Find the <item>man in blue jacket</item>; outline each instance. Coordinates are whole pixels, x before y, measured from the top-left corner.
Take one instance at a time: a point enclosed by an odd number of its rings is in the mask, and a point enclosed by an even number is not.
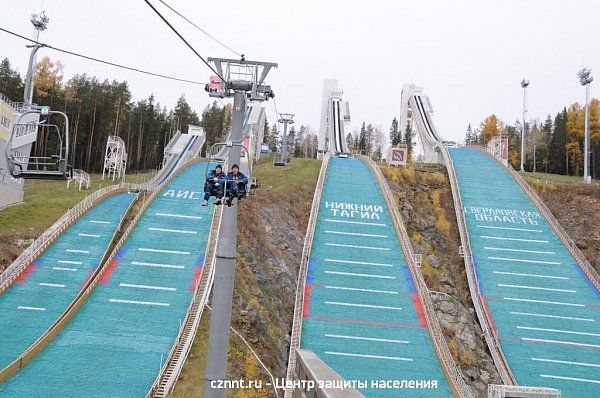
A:
[[[248,178],[244,174],[239,171],[239,167],[236,163],[231,167],[231,171],[227,174],[226,189],[226,195],[227,197],[226,202],[228,206],[231,206],[234,198],[238,198],[238,201],[246,195],[246,186],[248,183]]]
[[[205,193],[204,198],[202,205],[207,207],[210,196],[216,196],[217,198],[215,204],[219,205],[221,204],[224,191],[224,187],[226,176],[222,169],[222,165],[217,165],[214,170],[210,172],[206,179],[204,190]]]

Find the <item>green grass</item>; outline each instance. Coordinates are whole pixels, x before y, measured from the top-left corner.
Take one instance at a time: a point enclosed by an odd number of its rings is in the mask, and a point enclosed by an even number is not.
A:
[[[527,172],[519,173],[528,180],[540,180],[538,181],[544,183],[546,182],[555,184],[578,185],[583,185],[583,177],[579,176],[571,176],[554,174],[535,172],[537,173]],[[591,185],[600,186],[600,181],[596,180],[593,180]]]
[[[208,338],[200,338],[195,340],[191,348],[181,374],[170,397],[177,398],[191,398],[203,396],[203,391],[204,377],[206,365],[206,361],[208,352]],[[205,337],[208,336],[210,321],[210,313],[204,310],[196,335]]]
[[[314,186],[316,182],[315,175],[318,176],[319,170],[321,166],[321,161],[314,159],[294,158],[286,167],[277,167],[273,166],[273,158],[269,157],[262,160],[253,166],[253,176],[258,178],[260,185],[260,189],[267,189],[275,191],[283,191],[291,189],[297,185],[301,186],[310,185]]]
[[[112,180],[102,180],[100,174],[91,176],[90,189],[79,191],[73,181],[68,190],[66,181],[30,180],[25,182],[23,203],[0,210],[0,235],[5,235],[17,232],[45,229],[54,223],[59,217],[85,197],[96,190],[113,184]],[[126,182],[141,183],[147,181],[154,173],[126,175]],[[120,182],[115,179],[114,183]]]

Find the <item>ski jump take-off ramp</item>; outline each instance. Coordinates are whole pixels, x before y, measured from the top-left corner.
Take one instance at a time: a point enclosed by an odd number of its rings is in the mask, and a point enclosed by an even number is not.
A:
[[[408,104],[411,109],[403,109],[403,115],[410,115],[424,148],[424,159],[431,161],[443,160],[448,170],[454,199],[468,279],[475,308],[493,359],[505,384],[519,387],[498,386],[493,389],[500,394],[502,389],[515,394],[538,393],[556,394],[559,389],[564,397],[600,397],[600,366],[598,351],[600,347],[600,281],[596,273],[541,200],[517,172],[480,148],[446,148],[433,125],[431,105],[421,90],[407,85],[408,100],[403,96],[403,105]],[[529,388],[519,386],[539,386]]]
[[[2,340],[0,355],[0,396],[58,396],[62,397],[89,396],[164,396],[173,386],[188,351],[211,285],[213,255],[218,235],[218,224],[221,208],[200,206],[206,164],[191,158],[198,154],[205,137],[201,131],[176,137],[162,171],[149,184],[135,185],[124,184],[108,187],[93,194],[65,215],[16,260],[0,277],[0,306],[4,315],[0,321]],[[110,252],[109,247],[135,195],[126,191],[137,191],[143,206]]]
[[[288,380],[311,378],[318,380],[324,376],[351,387],[343,392],[348,396],[384,397],[399,396],[431,397],[472,396],[470,389],[466,386],[452,359],[433,310],[432,304],[418,267],[418,257],[414,254],[392,196],[378,167],[368,158],[337,157],[333,155],[345,151],[345,138],[326,116],[320,129],[329,135],[318,139],[322,142],[328,140],[329,148],[325,153],[314,198],[299,276],[288,367]],[[326,81],[324,85],[324,115],[336,115],[328,110],[342,99],[326,93],[331,89],[339,93],[336,81]],[[303,386],[296,385],[286,391],[286,396],[302,396]],[[334,389],[323,388],[322,394],[335,393]]]

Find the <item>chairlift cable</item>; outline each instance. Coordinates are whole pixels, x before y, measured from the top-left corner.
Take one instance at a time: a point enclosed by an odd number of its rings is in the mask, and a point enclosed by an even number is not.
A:
[[[215,41],[222,46],[238,56],[242,58],[242,54],[241,54],[222,42],[202,28],[186,17],[178,11],[164,1],[163,0],[159,0],[160,4],[161,3],[172,11],[204,34]]]
[[[204,85],[204,82],[196,81],[180,78],[170,76],[152,72],[112,62],[89,56],[79,53],[67,50],[43,43],[37,41],[0,27],[0,31],[2,31],[9,34],[28,41],[43,47],[78,57],[97,62],[120,68],[144,74],[157,77],[193,84]]]
[[[143,0],[169,27],[194,53],[203,63],[207,65],[209,69],[215,73],[224,82],[227,80],[211,66],[207,60],[198,53],[194,47],[190,45],[188,41],[175,29],[171,24],[152,4],[149,0]]]

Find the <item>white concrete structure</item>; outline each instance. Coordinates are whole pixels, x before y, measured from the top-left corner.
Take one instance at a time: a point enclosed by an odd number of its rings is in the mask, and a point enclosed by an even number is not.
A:
[[[24,103],[18,102],[14,102],[9,99],[0,93],[0,208],[19,203],[23,201],[23,179],[20,178],[16,179],[11,176],[6,161],[6,147],[10,138],[13,126],[25,109]],[[36,141],[38,128],[34,127],[23,132],[18,138],[13,140],[11,153],[17,155],[29,156],[31,149],[32,143]],[[30,122],[36,124],[39,119],[39,115],[32,115],[30,120],[22,122]]]
[[[348,102],[343,102],[342,96],[343,92],[339,87],[338,80],[330,79],[325,79],[323,83],[321,118],[321,122],[318,137],[318,156],[320,159],[325,151],[336,153],[343,153],[348,152],[344,130],[344,124],[350,120],[349,106]]]
[[[266,116],[263,104],[258,101],[250,101],[247,105],[247,110],[248,114],[246,120],[243,131],[245,145],[248,149],[249,153],[249,158],[254,162],[260,159],[261,155],[261,148],[264,138],[264,132]]]
[[[428,97],[422,94],[423,88],[412,84],[405,84],[402,91],[401,98],[400,133],[404,135],[409,125],[414,133],[415,131],[420,150],[420,156],[423,162],[428,163],[442,163],[443,160],[437,147],[442,144],[443,140],[435,128],[433,121],[433,109]]]

